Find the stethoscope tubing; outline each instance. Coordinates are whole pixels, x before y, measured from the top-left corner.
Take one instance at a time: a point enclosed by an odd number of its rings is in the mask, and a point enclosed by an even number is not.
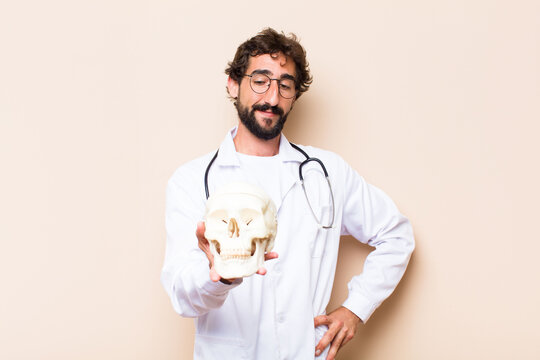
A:
[[[298,146],[296,144],[290,143],[292,147],[304,155],[306,159],[300,164],[299,169],[299,177],[307,202],[314,217],[316,221],[322,228],[327,229],[332,228],[334,223],[335,211],[334,197],[328,173],[324,164],[320,159],[311,157],[303,150]],[[323,171],[330,190],[331,199],[332,203],[332,219],[330,225],[326,226],[322,225],[321,224],[312,207],[308,197],[306,189],[304,184],[304,180],[302,170],[304,166],[308,163],[313,161],[317,162],[321,167]],[[216,159],[220,150],[218,149],[210,161],[206,168],[204,176],[204,183],[206,198],[207,200],[209,197],[209,192],[208,181],[209,171],[212,165]]]

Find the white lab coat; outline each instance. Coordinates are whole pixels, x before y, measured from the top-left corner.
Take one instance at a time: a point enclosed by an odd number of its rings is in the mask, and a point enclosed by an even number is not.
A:
[[[282,166],[279,198],[273,198],[278,210],[278,229],[273,251],[279,253],[279,258],[265,263],[268,271],[265,276],[256,275],[238,280],[231,285],[209,280],[208,259],[198,247],[195,234],[196,222],[203,220],[205,207],[204,173],[214,152],[183,165],[174,174],[168,183],[166,212],[167,248],[162,274],[162,283],[170,297],[174,308],[181,316],[196,317],[196,334],[194,359],[248,360],[293,359],[313,359],[315,346],[325,331],[325,327],[314,329],[313,318],[325,312],[331,293],[335,273],[340,236],[349,234],[375,248],[366,259],[363,272],[349,281],[349,296],[343,304],[366,322],[375,309],[390,295],[403,275],[414,246],[412,230],[408,220],[400,214],[391,200],[380,190],[368,184],[336,154],[312,147],[302,147],[310,156],[321,159],[328,170],[335,201],[334,229],[323,229],[318,226],[312,214],[299,181],[298,168],[305,157],[291,146],[282,134],[279,150]],[[236,129],[231,129],[219,149],[219,154],[209,172],[209,189],[211,194],[221,186],[232,181],[254,181],[240,166],[233,141]],[[311,163],[303,168],[314,211],[325,221],[329,221],[331,209],[327,186],[319,166]],[[325,358],[326,353],[317,358]]]

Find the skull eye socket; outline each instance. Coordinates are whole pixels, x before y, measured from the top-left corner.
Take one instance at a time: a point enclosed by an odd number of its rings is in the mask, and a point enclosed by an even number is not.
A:
[[[246,226],[247,226],[254,220],[251,218],[245,221]],[[225,223],[223,224],[227,224],[230,222],[225,219],[221,219],[221,222]]]
[[[256,223],[258,219],[262,217],[262,213],[261,212],[254,209],[248,208],[244,209],[243,208],[240,212],[239,217],[243,224],[247,225],[248,227],[251,223],[255,224]]]

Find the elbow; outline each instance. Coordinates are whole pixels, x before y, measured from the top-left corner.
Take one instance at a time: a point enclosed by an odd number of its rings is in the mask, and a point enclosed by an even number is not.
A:
[[[402,247],[404,252],[406,253],[408,258],[410,258],[416,247],[416,243],[411,223],[408,219],[404,218],[403,228],[403,232],[401,237],[403,243]]]

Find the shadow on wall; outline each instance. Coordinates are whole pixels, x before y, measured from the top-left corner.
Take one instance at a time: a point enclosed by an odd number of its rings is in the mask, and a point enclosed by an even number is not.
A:
[[[405,311],[402,305],[404,299],[407,295],[407,289],[414,276],[414,252],[407,270],[402,280],[394,292],[375,312],[365,325],[360,325],[355,337],[338,353],[338,360],[348,360],[369,359],[379,352],[377,348],[381,343],[380,341],[374,341],[385,333],[385,329],[391,328],[395,317],[399,311]],[[332,295],[327,310],[329,312],[340,306],[342,302],[346,299],[348,293],[347,284],[353,275],[361,274],[366,256],[372,251],[372,248],[359,242],[351,236],[344,236],[341,240],[336,273]]]
[[[324,102],[324,99],[319,99],[316,93],[310,93],[300,98],[294,105],[293,109],[290,113],[284,127],[284,132],[289,141],[304,145],[318,146],[326,150],[332,150],[322,144],[319,137],[326,137],[325,126],[329,125],[322,123],[322,116],[318,113],[322,111],[320,104]]]

